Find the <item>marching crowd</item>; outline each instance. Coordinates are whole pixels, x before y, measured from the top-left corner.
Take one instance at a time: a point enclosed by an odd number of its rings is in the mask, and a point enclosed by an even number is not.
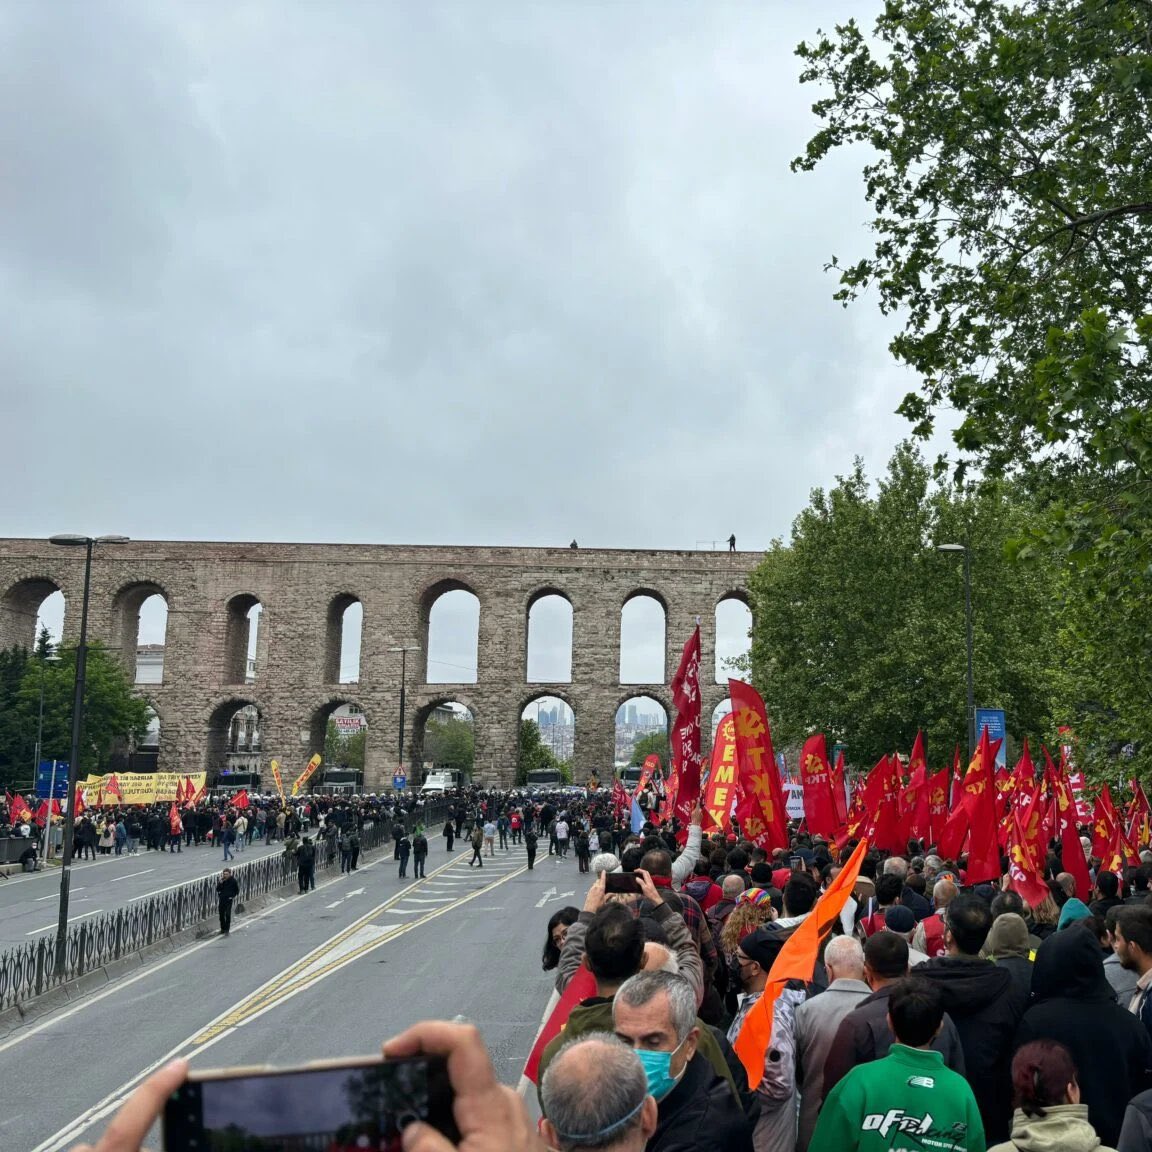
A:
[[[555,978],[554,1002],[567,1017],[532,1069],[542,1120],[534,1127],[517,1093],[500,1086],[476,1029],[457,1025],[423,1024],[385,1047],[386,1052],[438,1051],[448,1055],[464,1149],[632,1152],[832,1152],[839,1149],[1028,1152],[1152,1152],[1152,851],[1144,848],[1141,865],[1119,879],[1090,858],[1093,892],[1082,901],[1055,845],[1047,861],[1048,895],[1032,908],[1005,885],[966,885],[963,860],[945,861],[915,841],[904,856],[868,852],[848,901],[822,943],[812,970],[790,979],[776,997],[763,1069],[752,1079],[735,1048],[786,941],[803,925],[842,866],[836,846],[794,831],[789,847],[768,852],[732,835],[702,833],[698,809],[687,830],[647,823],[634,834],[604,795],[527,797],[474,792],[457,795],[441,836],[472,846],[474,865],[511,842],[577,860],[593,879],[582,907],[561,908],[548,921],[541,963]],[[419,1123],[404,1132],[406,1149],[445,1152],[451,1144]],[[400,845],[410,837],[403,819],[396,821],[397,858],[406,872]],[[100,1152],[137,1152],[130,1140],[99,1145]]]

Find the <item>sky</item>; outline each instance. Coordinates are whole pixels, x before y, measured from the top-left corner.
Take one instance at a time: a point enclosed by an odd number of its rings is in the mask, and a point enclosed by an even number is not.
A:
[[[814,486],[828,486],[861,454],[875,475],[908,427],[893,410],[915,382],[886,352],[892,328],[869,300],[843,310],[824,264],[870,251],[859,149],[835,156],[812,175],[788,170],[818,125],[809,108],[819,92],[800,86],[796,44],[854,15],[868,25],[875,0],[607,3],[515,0],[450,3],[61,0],[0,11],[0,145],[5,159],[0,204],[0,411],[12,445],[0,537],[113,532],[137,538],[397,543],[661,548],[764,547],[787,531]],[[443,607],[451,640],[430,656],[433,679],[452,679],[475,662],[467,606]],[[624,657],[623,679],[663,653],[662,620],[639,622]],[[540,621],[545,665],[564,664],[565,621]],[[146,606],[141,642],[163,639],[163,610]],[[747,639],[725,624],[719,647],[737,655]]]
[[[162,0],[62,0],[6,6],[0,18],[4,175],[0,188],[0,399],[5,423],[30,450],[8,454],[9,490],[0,536],[117,532],[140,538],[320,541],[699,548],[736,536],[741,548],[759,549],[786,531],[813,486],[827,485],[861,453],[877,471],[907,427],[892,411],[913,382],[887,355],[888,328],[870,302],[842,310],[824,262],[868,251],[860,153],[836,157],[815,174],[791,174],[788,165],[817,127],[792,49],[800,40],[853,14],[869,20],[874,2],[611,3],[205,3]]]

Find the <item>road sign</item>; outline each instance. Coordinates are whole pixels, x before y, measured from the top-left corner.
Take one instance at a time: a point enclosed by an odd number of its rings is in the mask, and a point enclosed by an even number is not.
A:
[[[52,798],[61,799],[67,795],[69,768],[68,762],[60,761],[41,761],[36,772],[35,792],[37,799],[47,799],[51,790]]]
[[[998,768],[1006,767],[1007,757],[1006,720],[1005,711],[998,709],[986,709],[976,708],[975,715],[976,738],[978,746],[983,729],[987,728],[990,741],[1000,740],[1001,744],[996,757],[996,764]]]
[[[407,778],[405,774],[395,774],[392,779],[394,790],[405,790]]]

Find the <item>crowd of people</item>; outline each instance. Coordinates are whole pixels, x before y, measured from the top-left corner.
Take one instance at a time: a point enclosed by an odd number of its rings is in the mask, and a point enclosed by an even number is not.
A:
[[[579,979],[588,983],[534,1070],[541,1121],[534,1127],[517,1095],[498,1086],[482,1041],[473,1028],[424,1024],[384,1049],[393,1054],[418,1048],[449,1051],[463,1148],[628,1152],[831,1152],[842,1149],[1046,1152],[1052,1149],[1152,1152],[1152,851],[1144,848],[1141,865],[1118,878],[1089,857],[1092,893],[1081,901],[1055,847],[1047,863],[1048,895],[1032,908],[1007,885],[966,885],[963,861],[944,860],[914,841],[902,857],[868,852],[849,900],[826,937],[813,970],[775,990],[770,1041],[759,1075],[751,1078],[735,1049],[785,944],[807,921],[849,851],[794,830],[789,846],[766,851],[732,833],[703,833],[698,809],[688,828],[648,823],[634,834],[605,794],[532,796],[476,791],[456,794],[441,833],[450,849],[458,838],[478,862],[514,843],[547,849],[560,864],[570,852],[593,879],[582,907],[560,908],[547,921],[541,965],[555,977],[554,1003]],[[405,1131],[405,1148],[444,1151],[451,1145],[424,1125]],[[420,820],[397,820],[398,847]],[[101,1152],[137,1152],[130,1142],[97,1146]]]

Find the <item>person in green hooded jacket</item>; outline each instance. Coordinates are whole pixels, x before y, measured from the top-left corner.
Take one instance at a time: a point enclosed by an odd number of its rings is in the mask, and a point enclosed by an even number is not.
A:
[[[985,1134],[976,1099],[965,1079],[945,1066],[941,1055],[929,1047],[942,1025],[944,1010],[941,992],[933,983],[914,977],[901,982],[889,997],[888,1020],[896,1041],[887,1057],[857,1066],[835,1086],[824,1101],[808,1152],[899,1152],[906,1149],[932,1148],[938,1152],[986,1152]]]

